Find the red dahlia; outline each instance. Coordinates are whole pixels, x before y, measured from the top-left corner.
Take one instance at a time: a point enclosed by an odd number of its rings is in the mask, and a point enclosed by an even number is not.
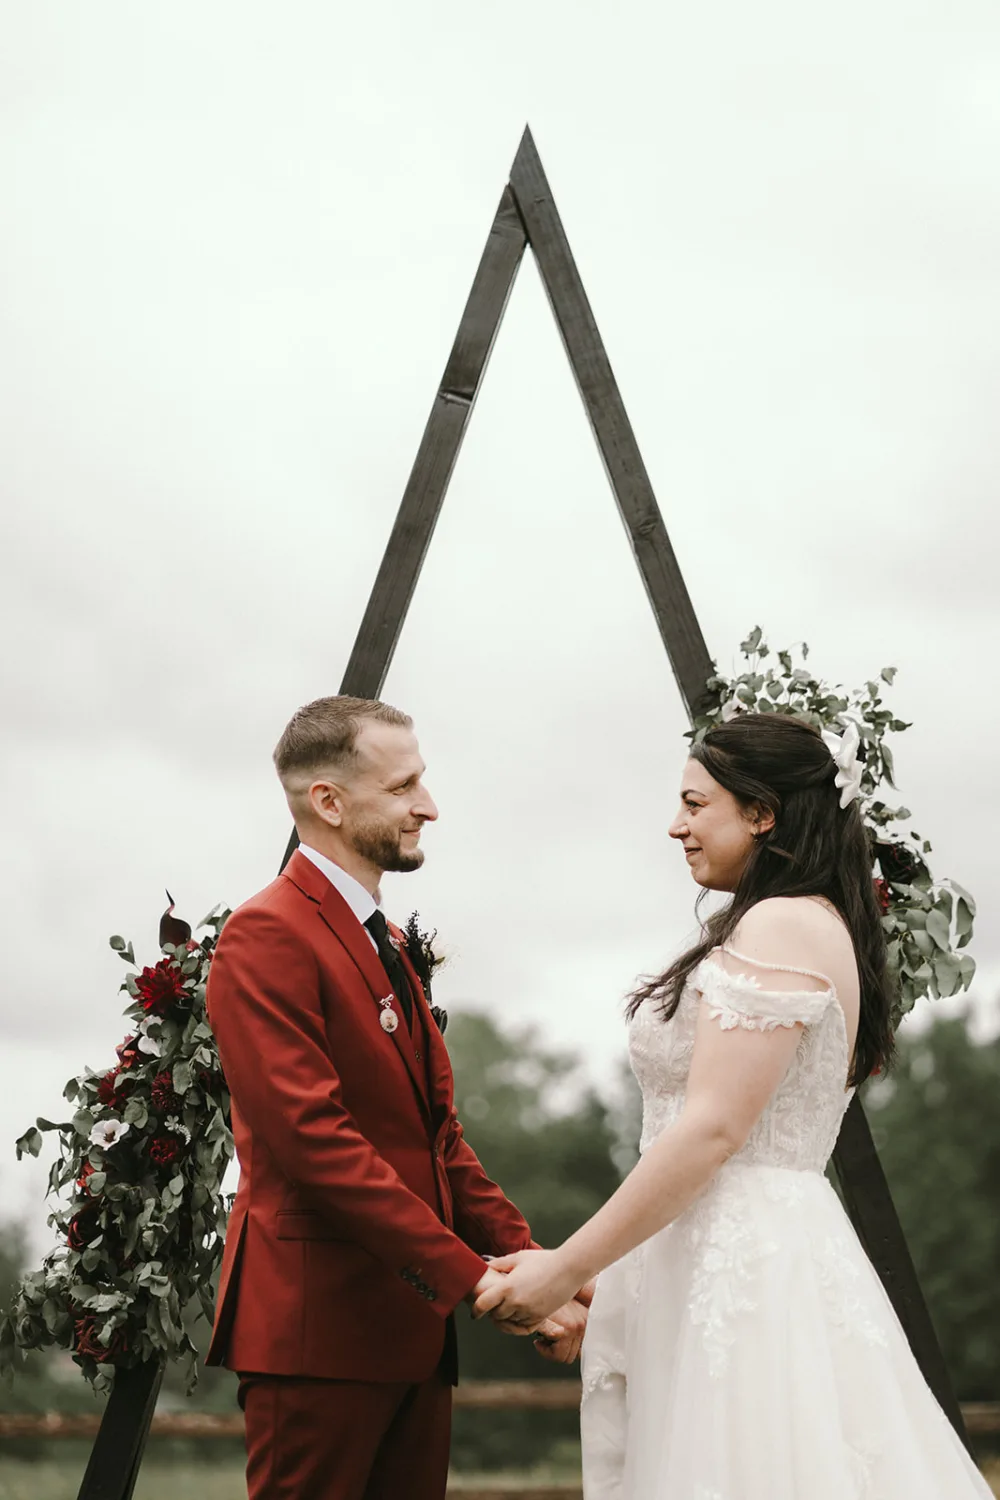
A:
[[[874,882],[876,897],[881,910],[885,915],[889,912],[891,903],[891,893],[886,879],[876,878]]]
[[[182,978],[170,959],[164,958],[154,968],[146,967],[136,980],[138,995],[147,1013],[160,1016],[165,1015],[179,1001],[187,997]]]
[[[98,1339],[98,1321],[93,1314],[87,1314],[75,1320],[74,1350],[78,1355],[90,1357],[100,1363],[111,1361],[127,1350],[127,1343],[123,1328],[115,1329],[107,1348]]]
[[[184,1100],[173,1088],[172,1074],[168,1071],[164,1071],[155,1076],[151,1088],[151,1099],[156,1110],[164,1116],[179,1115],[183,1107]]]
[[[169,1135],[154,1137],[149,1146],[149,1157],[156,1165],[163,1166],[169,1165],[175,1162],[181,1154],[181,1144],[177,1137]]]

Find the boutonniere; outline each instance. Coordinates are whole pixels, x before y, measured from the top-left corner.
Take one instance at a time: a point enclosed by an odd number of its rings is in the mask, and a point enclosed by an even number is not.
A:
[[[448,1021],[447,1011],[433,1004],[431,996],[431,984],[433,973],[447,961],[446,955],[435,947],[436,929],[427,934],[420,929],[418,914],[414,911],[402,929],[407,954],[418,976],[433,1018],[441,1033],[445,1032]]]

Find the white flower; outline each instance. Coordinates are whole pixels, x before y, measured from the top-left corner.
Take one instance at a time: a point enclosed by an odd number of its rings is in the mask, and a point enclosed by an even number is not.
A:
[[[175,1116],[170,1116],[165,1119],[164,1124],[167,1130],[183,1136],[186,1142],[190,1144],[191,1136],[191,1131]]]
[[[860,796],[864,767],[857,754],[861,740],[859,728],[855,722],[850,720],[842,736],[831,730],[823,730],[822,737],[838,769],[834,784],[841,791],[840,806],[845,809]]]
[[[105,1312],[112,1311],[125,1306],[127,1299],[124,1293],[119,1292],[101,1294],[86,1300],[84,1305],[95,1312]]]
[[[158,1040],[146,1034],[139,1036],[138,1043],[138,1050],[146,1054],[153,1056],[160,1056],[162,1052],[162,1043]]]
[[[130,1129],[130,1124],[114,1118],[109,1118],[94,1124],[88,1140],[92,1145],[105,1148],[109,1148],[117,1143]]]
[[[722,722],[729,722],[740,713],[746,711],[746,705],[735,695],[723,705],[721,711],[721,716]]]

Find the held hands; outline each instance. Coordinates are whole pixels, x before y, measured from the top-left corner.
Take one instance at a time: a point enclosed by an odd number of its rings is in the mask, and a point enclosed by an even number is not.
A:
[[[577,1357],[586,1326],[587,1310],[584,1301],[576,1300],[577,1284],[572,1270],[567,1270],[559,1251],[525,1250],[494,1259],[487,1274],[475,1289],[474,1318],[489,1314],[504,1332],[535,1333],[551,1338],[545,1326],[548,1321],[560,1325],[561,1331],[549,1348],[539,1344],[539,1352],[558,1362],[570,1362]],[[590,1285],[582,1290],[588,1303],[592,1289]]]
[[[534,1320],[521,1321],[517,1325],[509,1324],[503,1331],[525,1336],[535,1335],[557,1346],[563,1340],[565,1331],[560,1323],[545,1317]],[[507,1277],[493,1268],[494,1261],[486,1271],[484,1275],[465,1299],[473,1308],[473,1317],[480,1315],[477,1311],[479,1300],[492,1294],[506,1285]]]

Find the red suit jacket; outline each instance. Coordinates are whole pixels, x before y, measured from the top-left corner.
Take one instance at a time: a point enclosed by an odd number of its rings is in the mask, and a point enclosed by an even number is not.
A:
[[[486,1174],[464,1137],[453,1106],[453,1083],[448,1054],[404,948],[402,955],[414,999],[413,1035],[402,1018],[392,1034],[380,1026],[380,1002],[392,987],[368,935],[340,894],[305,856],[297,851],[276,881],[237,910],[225,924],[211,968],[206,1002],[232,1098],[233,1127],[241,1174],[224,1250],[214,1334],[206,1362],[242,1371],[378,1382],[421,1382],[435,1372],[444,1350],[448,1315],[484,1274],[483,1254],[505,1254],[531,1244],[528,1224]]]

